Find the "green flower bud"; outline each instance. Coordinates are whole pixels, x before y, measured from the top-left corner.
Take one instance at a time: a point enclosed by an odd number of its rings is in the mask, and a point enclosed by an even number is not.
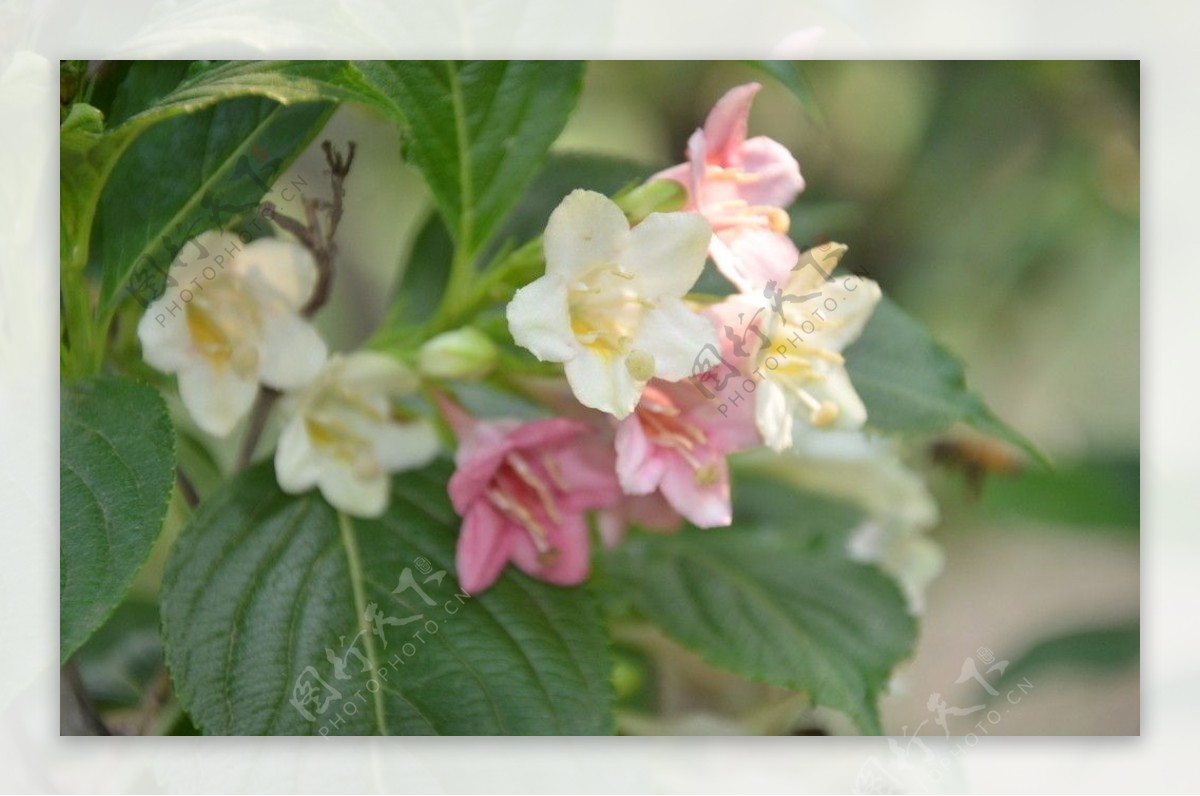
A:
[[[440,334],[426,342],[419,350],[417,366],[421,374],[430,378],[471,380],[481,378],[489,373],[497,363],[498,349],[486,335],[471,327],[464,327]]]
[[[686,203],[687,193],[683,186],[671,179],[658,179],[636,187],[613,198],[632,223],[638,223],[653,212],[673,212],[681,210]]]

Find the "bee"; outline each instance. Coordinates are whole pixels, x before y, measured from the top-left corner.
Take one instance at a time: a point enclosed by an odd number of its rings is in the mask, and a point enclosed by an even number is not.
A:
[[[1008,475],[1017,473],[1024,469],[1025,460],[1008,445],[986,437],[968,437],[955,435],[942,438],[933,442],[929,449],[932,462],[948,469],[961,471],[965,475],[971,492],[976,498],[980,497],[985,476],[991,474]]]

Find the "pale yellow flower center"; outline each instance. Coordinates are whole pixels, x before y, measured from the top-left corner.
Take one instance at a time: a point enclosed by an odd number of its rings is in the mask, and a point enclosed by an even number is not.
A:
[[[368,430],[371,425],[387,422],[388,416],[369,401],[366,396],[338,385],[331,385],[322,392],[304,418],[305,429],[313,445],[326,455],[350,465],[357,477],[364,479],[376,477],[381,471]]]
[[[827,376],[816,368],[816,362],[822,361],[837,365],[844,364],[844,359],[840,354],[819,347],[798,342],[795,335],[798,330],[785,325],[772,338],[769,346],[764,346],[759,355],[760,366],[770,356],[781,350],[787,351],[786,356],[775,357],[778,363],[775,369],[763,368],[774,382],[796,398],[809,409],[809,423],[818,428],[828,427],[838,419],[840,411],[836,404],[829,400],[819,401],[805,386],[824,381]]]
[[[640,325],[645,312],[655,305],[639,295],[632,287],[633,275],[612,265],[603,265],[593,268],[568,289],[568,309],[572,330],[578,340],[594,352],[607,357],[629,353],[629,346]]]
[[[259,363],[257,344],[261,327],[261,312],[254,298],[229,280],[220,277],[205,286],[204,291],[195,293],[184,307],[185,319],[193,347],[215,368],[231,367],[238,376],[247,379],[255,377]]]

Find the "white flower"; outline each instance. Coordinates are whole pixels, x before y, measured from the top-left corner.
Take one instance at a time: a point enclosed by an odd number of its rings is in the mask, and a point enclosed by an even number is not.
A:
[[[836,498],[860,507],[867,517],[849,536],[846,547],[852,559],[876,564],[901,586],[913,614],[923,610],[925,589],[942,570],[944,556],[940,545],[926,534],[939,520],[938,506],[922,478],[905,464],[895,442],[858,431],[825,431],[818,433],[803,427],[796,427],[794,448],[782,457],[765,452],[748,454],[745,463],[771,473],[805,490]]]
[[[309,381],[322,365],[328,352],[316,329],[298,313],[309,298],[316,280],[316,267],[310,253],[297,243],[267,238],[244,245],[235,235],[209,230],[188,243],[171,266],[166,292],[150,304],[137,326],[145,360],[159,371],[177,374],[181,399],[195,422],[206,432],[225,437],[249,410],[260,383],[278,389],[292,389]]]
[[[681,299],[701,274],[712,229],[700,215],[686,213],[653,213],[631,230],[624,214],[610,199],[592,191],[576,190],[566,197],[550,217],[544,237],[547,274],[518,290],[506,311],[513,339],[543,361],[562,362],[572,391],[582,404],[624,418],[634,409],[647,382],[654,377],[675,381],[689,376],[698,351],[716,342],[711,323],[690,309]]]
[[[386,355],[362,351],[349,355],[333,355],[311,383],[298,393],[288,396],[290,415],[281,434],[275,457],[276,476],[283,491],[295,494],[316,486],[333,506],[346,513],[362,517],[378,517],[387,506],[389,490],[388,473],[417,468],[432,460],[440,447],[433,426],[425,419],[406,419],[390,399],[413,391],[419,383],[415,374]]]
[[[762,317],[769,318],[762,333],[769,340],[759,348],[755,361],[762,383],[757,387],[756,422],[765,442],[777,452],[792,446],[794,417],[814,428],[859,429],[865,423],[867,411],[850,380],[840,352],[859,337],[882,294],[877,282],[853,275],[832,275],[847,246],[830,242],[805,253],[777,295],[768,283],[762,295],[769,305],[758,308]]]

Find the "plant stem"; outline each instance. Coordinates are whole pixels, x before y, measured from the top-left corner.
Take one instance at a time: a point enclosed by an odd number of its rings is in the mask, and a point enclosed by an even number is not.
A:
[[[260,387],[250,414],[250,418],[245,435],[234,466],[234,471],[239,472],[247,467],[251,461],[265,427],[271,411],[275,403],[281,394],[272,388]]]

